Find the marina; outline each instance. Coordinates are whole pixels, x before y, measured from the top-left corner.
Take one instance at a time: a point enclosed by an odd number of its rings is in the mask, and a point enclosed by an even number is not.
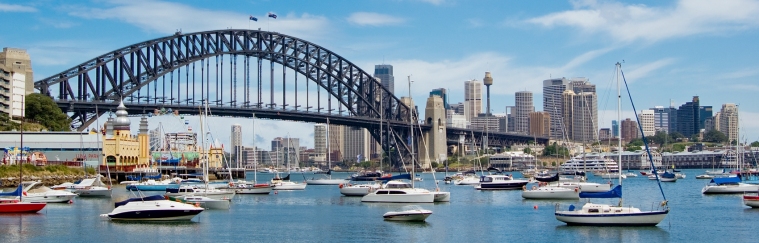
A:
[[[759,215],[759,210],[743,205],[742,195],[703,195],[700,190],[708,181],[695,179],[695,175],[705,172],[699,169],[685,169],[686,178],[674,183],[665,183],[661,185],[667,194],[671,211],[657,227],[605,227],[567,226],[554,218],[555,204],[581,206],[584,201],[526,200],[521,197],[521,190],[479,191],[467,186],[439,183],[442,191],[451,191],[450,203],[427,203],[421,206],[434,212],[424,223],[390,222],[383,220],[382,215],[390,211],[400,211],[408,204],[362,203],[360,197],[347,197],[340,194],[338,186],[309,187],[302,191],[281,191],[277,194],[261,195],[238,195],[231,202],[229,210],[209,210],[199,214],[191,221],[155,223],[131,222],[127,223],[104,220],[98,216],[113,211],[113,203],[125,199],[130,195],[122,184],[114,186],[113,198],[75,198],[73,204],[49,204],[40,213],[0,215],[0,234],[3,241],[94,241],[106,238],[117,238],[126,241],[153,239],[158,242],[196,241],[255,241],[275,238],[290,242],[414,241],[418,242],[485,241],[503,240],[532,242],[541,241],[683,242],[687,241],[710,242],[722,240],[729,229],[731,242],[752,242],[759,227],[753,223]],[[625,179],[625,194],[637,196],[626,198],[625,204],[648,210],[660,199],[654,190],[655,182],[643,177]],[[423,173],[423,182],[416,182],[423,187],[432,188],[433,178],[431,173]],[[617,199],[591,199],[593,203],[616,203]],[[332,177],[347,178],[351,173],[336,172]],[[259,180],[271,180],[272,174],[259,174]],[[606,183],[596,177],[589,177],[592,182]],[[295,230],[282,233],[282,227]],[[443,173],[437,173],[435,178],[444,178]],[[514,178],[519,178],[522,174],[516,173]]]

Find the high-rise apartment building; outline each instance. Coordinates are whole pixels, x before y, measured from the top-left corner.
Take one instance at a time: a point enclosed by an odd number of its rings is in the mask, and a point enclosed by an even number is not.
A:
[[[242,159],[242,126],[239,124],[234,124],[231,126],[231,130],[230,139],[231,139],[230,143],[232,147],[231,156],[232,154],[232,159],[236,161],[237,163],[241,163]]]
[[[628,118],[621,122],[621,139],[626,143],[628,143],[634,139],[638,138],[639,137],[638,132],[639,134],[638,129],[637,122]]]
[[[701,122],[700,115],[699,96],[694,96],[691,102],[688,102],[680,106],[677,111],[676,131],[680,133],[684,136],[690,138],[694,134],[698,134],[702,125],[698,124]]]
[[[643,135],[650,137],[654,136],[656,131],[655,128],[654,110],[643,110],[638,114],[638,118],[640,122],[641,127],[643,131]]]
[[[380,65],[375,65],[374,77],[379,78],[382,85],[383,86],[389,90],[389,92],[394,94],[394,86],[393,65],[382,64]]]
[[[562,139],[565,133],[563,128],[564,116],[562,112],[562,94],[566,91],[569,86],[570,81],[565,78],[559,78],[555,79],[543,80],[543,111],[548,112],[551,119],[549,133],[551,134],[551,138],[556,139]]]
[[[12,48],[5,47],[0,54],[0,67],[4,67],[4,71],[21,74],[20,77],[23,82],[24,90],[24,96],[30,94],[34,92],[34,85],[33,72],[31,63],[31,59],[28,53],[24,49]]]
[[[515,132],[524,134],[528,134],[530,130],[530,124],[529,120],[530,116],[530,113],[535,111],[533,104],[533,96],[532,92],[528,91],[520,91],[515,93],[515,106],[516,108],[514,120],[515,124],[514,125]]]
[[[564,117],[562,124],[566,135],[570,140],[580,142],[594,142],[598,140],[596,133],[598,130],[597,117],[597,99],[595,93],[587,92],[576,93],[571,90],[566,90],[562,96],[562,113]]]
[[[550,137],[550,113],[543,111],[538,112],[529,112],[529,134],[535,136]]]
[[[706,119],[714,117],[713,116],[713,110],[712,106],[699,106],[699,129],[704,129],[705,127],[705,123]]]
[[[659,132],[659,131],[663,132],[670,133],[674,132],[676,117],[676,111],[677,111],[674,107],[670,107],[666,108],[662,106],[657,106],[654,108],[649,109],[654,111],[654,127],[655,131]]]
[[[341,151],[343,157],[343,161],[356,162],[364,161],[369,159],[370,153],[370,143],[374,142],[371,138],[371,136],[367,129],[363,128],[355,127],[345,127],[344,132],[344,151]]]
[[[738,106],[732,103],[723,104],[719,114],[719,128],[718,130],[727,136],[730,142],[738,139],[738,121],[739,117],[738,112]]]
[[[611,139],[611,129],[609,128],[601,128],[599,131],[599,140],[603,141]]]
[[[325,124],[315,124],[314,127],[314,147],[315,153],[320,154],[325,154],[326,156],[327,150],[327,125]]]
[[[483,97],[482,88],[482,82],[475,80],[465,81],[465,92],[464,113],[467,118],[470,122],[482,112],[482,95]]]

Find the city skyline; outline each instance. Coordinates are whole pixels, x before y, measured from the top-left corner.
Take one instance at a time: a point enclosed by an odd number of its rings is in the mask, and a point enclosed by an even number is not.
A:
[[[26,49],[31,56],[35,79],[44,78],[110,51],[139,42],[171,35],[178,30],[185,32],[232,28],[271,30],[305,39],[329,49],[351,61],[371,74],[373,65],[386,64],[393,65],[395,76],[402,77],[395,90],[399,97],[409,94],[405,76],[413,75],[412,95],[416,104],[422,104],[433,88],[447,88],[451,105],[463,101],[462,80],[480,79],[485,71],[492,72],[495,81],[491,89],[491,107],[496,115],[507,106],[514,106],[514,92],[533,91],[535,108],[542,106],[542,81],[553,78],[585,77],[598,86],[599,128],[609,127],[616,114],[615,88],[611,81],[614,63],[621,61],[638,111],[669,104],[672,99],[677,107],[700,95],[702,104],[717,108],[729,102],[740,106],[741,136],[750,141],[759,140],[759,107],[752,105],[751,94],[759,88],[754,80],[759,76],[759,61],[752,57],[759,49],[753,42],[759,35],[759,1],[712,1],[573,1],[542,3],[487,1],[478,2],[432,1],[361,2],[336,8],[329,3],[252,2],[231,4],[197,1],[181,2],[159,1],[76,1],[56,2],[32,0],[20,4],[0,2],[1,19],[13,25],[14,34],[0,37],[3,46]],[[281,131],[289,131],[304,139],[313,136],[313,124],[261,120],[261,125],[272,129],[256,129],[264,141],[283,135]],[[234,123],[250,123],[245,119],[218,119],[228,125],[217,128],[219,141],[229,141],[228,126]],[[623,105],[623,118],[634,118],[630,105]],[[438,38],[451,34],[462,36],[487,36],[487,38]],[[266,12],[278,13],[278,19],[266,19]],[[248,21],[250,15],[258,17],[258,22]],[[475,16],[460,13],[477,12]],[[428,9],[420,14],[415,9]]]

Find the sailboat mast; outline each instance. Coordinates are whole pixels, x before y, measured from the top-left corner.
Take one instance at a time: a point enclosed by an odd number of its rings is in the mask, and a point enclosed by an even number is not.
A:
[[[411,179],[412,188],[416,187],[414,182],[415,172],[414,148],[413,131],[413,107],[411,106],[411,102],[413,102],[411,98],[411,78],[410,80],[411,75],[408,76],[408,81],[409,91],[408,89],[409,97],[409,131],[410,140],[411,162],[411,173],[412,181]]]
[[[327,170],[329,178],[330,180],[331,178],[331,172],[328,171],[331,169],[331,160],[329,148],[329,126],[329,118],[327,118],[327,125],[325,130],[326,132],[327,144],[326,146],[327,150],[327,154],[328,166]]]
[[[253,126],[252,127],[254,143],[253,144],[254,152],[253,150],[254,156],[254,184],[257,183],[257,161],[258,157],[257,156],[257,149],[255,145],[255,113],[252,114],[253,122],[252,120]]]
[[[619,72],[621,72],[621,65],[618,61],[616,64],[617,68],[617,90],[618,100],[617,104],[618,108],[617,115],[617,121],[620,122],[621,120],[621,92],[619,78]],[[621,154],[622,152],[621,133],[618,139],[618,162],[620,166],[622,162],[621,158],[622,158]],[[622,184],[621,171],[621,167],[618,167],[618,184],[620,185]]]

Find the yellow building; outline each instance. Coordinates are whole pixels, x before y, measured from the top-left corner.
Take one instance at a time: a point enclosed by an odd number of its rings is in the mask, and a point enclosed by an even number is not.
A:
[[[150,163],[148,125],[147,118],[143,116],[140,122],[139,134],[136,136],[131,135],[130,126],[131,124],[127,111],[122,101],[117,109],[116,118],[109,118],[105,124],[106,132],[103,136],[103,146],[102,144],[103,158],[102,165],[106,165],[114,167],[118,170],[130,170],[134,168],[148,167]]]
[[[224,155],[223,148],[221,147],[216,147],[212,146],[209,150],[208,156],[209,156],[208,160],[209,168],[222,168],[222,163]]]

